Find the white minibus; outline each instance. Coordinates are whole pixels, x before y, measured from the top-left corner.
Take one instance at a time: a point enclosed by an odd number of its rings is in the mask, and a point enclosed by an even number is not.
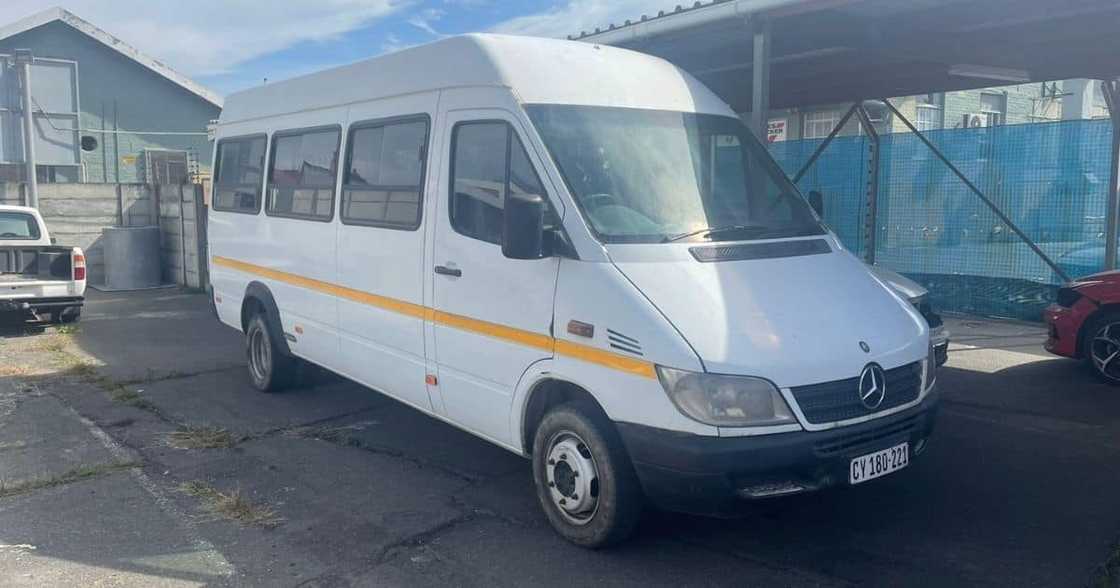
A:
[[[935,363],[924,318],[841,245],[727,104],[689,75],[666,61],[632,51],[571,41],[468,34],[229,96],[217,127],[208,250],[214,305],[221,322],[245,332],[251,382],[263,392],[288,386],[299,361],[317,364],[531,460],[539,503],[555,530],[575,544],[597,548],[626,538],[645,506],[722,515],[749,501],[865,482],[905,468],[925,447],[936,413]]]

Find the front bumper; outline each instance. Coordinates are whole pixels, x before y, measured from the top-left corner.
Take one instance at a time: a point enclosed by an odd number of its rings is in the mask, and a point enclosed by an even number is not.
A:
[[[675,432],[629,423],[616,423],[647,497],[655,505],[663,509],[716,516],[733,514],[749,499],[795,493],[848,484],[848,469],[852,458],[909,441],[911,460],[921,451],[933,429],[938,405],[938,394],[935,389],[918,405],[902,412],[863,423],[825,431],[805,431],[748,437],[711,437]]]
[[[1057,304],[1052,304],[1044,310],[1043,317],[1048,326],[1048,337],[1043,346],[1046,350],[1056,355],[1075,358],[1080,356],[1079,341],[1080,329],[1085,322],[1097,309],[1097,305],[1084,296],[1071,307],[1064,307]]]

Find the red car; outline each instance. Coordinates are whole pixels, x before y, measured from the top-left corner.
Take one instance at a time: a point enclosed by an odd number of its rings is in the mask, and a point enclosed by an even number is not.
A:
[[[1120,385],[1120,270],[1087,276],[1074,281],[1059,289],[1056,302],[1044,310],[1044,318],[1049,328],[1049,336],[1044,347],[1053,354],[1069,357],[1089,359],[1095,370],[1103,379],[1114,385]]]

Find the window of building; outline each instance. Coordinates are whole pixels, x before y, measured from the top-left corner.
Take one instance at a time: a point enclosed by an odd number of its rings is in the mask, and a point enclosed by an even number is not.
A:
[[[1006,96],[1002,94],[986,93],[982,93],[980,97],[980,104],[981,114],[985,116],[986,120],[986,126],[994,126],[1004,124],[1006,117]]]
[[[521,142],[510,125],[504,122],[459,123],[453,132],[452,153],[452,195],[450,205],[451,224],[456,231],[469,237],[496,244],[501,244],[504,216],[504,201],[508,193],[539,194],[543,196],[545,192]]]
[[[0,239],[11,240],[36,240],[40,238],[38,223],[32,215],[18,212],[10,212],[0,211]]]
[[[399,120],[391,122],[357,126],[351,130],[348,143],[347,164],[342,193],[341,218],[344,223],[412,230],[420,225],[426,149],[429,125],[426,117],[422,119]]]
[[[939,129],[943,128],[944,115],[943,106],[943,94],[924,94],[916,97],[916,115],[915,126],[920,131],[926,131]]]
[[[810,139],[827,137],[837,125],[841,118],[841,113],[834,110],[825,110],[809,112],[804,115],[803,138]]]
[[[268,184],[268,204],[265,211],[272,216],[284,216],[323,221],[329,221],[333,214],[333,196],[337,177],[340,128],[331,128],[279,133],[274,135]]]
[[[215,210],[257,214],[260,210],[261,183],[263,179],[266,139],[262,136],[223,140],[218,143],[216,160],[217,166],[213,191],[213,206]]]

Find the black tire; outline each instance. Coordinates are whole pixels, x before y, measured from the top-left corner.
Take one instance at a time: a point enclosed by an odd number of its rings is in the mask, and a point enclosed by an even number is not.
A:
[[[53,324],[71,324],[80,321],[81,310],[80,307],[72,307],[52,312],[50,315],[50,322]]]
[[[1120,386],[1120,311],[1111,310],[1098,313],[1087,321],[1083,326],[1080,334],[1082,355],[1097,376],[1103,381],[1111,385]],[[1116,354],[1114,360],[1103,361],[1114,353]],[[1103,336],[1116,342],[1111,342],[1099,337]]]
[[[563,404],[549,411],[543,418],[535,434],[532,457],[534,480],[539,502],[553,528],[563,537],[576,545],[593,549],[614,545],[628,538],[635,529],[643,511],[643,497],[640,486],[626,451],[612,424],[600,411],[573,404]],[[571,509],[587,501],[580,502],[578,492],[590,487],[586,495],[594,499],[594,505],[581,512],[567,511],[557,503],[571,500],[565,507]],[[595,479],[577,475],[581,471],[587,471],[587,466],[594,469]],[[578,447],[579,456],[569,456],[565,448]]]
[[[271,333],[263,313],[257,313],[250,319],[246,333],[246,350],[250,379],[254,387],[263,392],[277,392],[291,386],[295,380],[298,364],[297,359],[285,353],[279,346],[275,337],[282,335]]]

